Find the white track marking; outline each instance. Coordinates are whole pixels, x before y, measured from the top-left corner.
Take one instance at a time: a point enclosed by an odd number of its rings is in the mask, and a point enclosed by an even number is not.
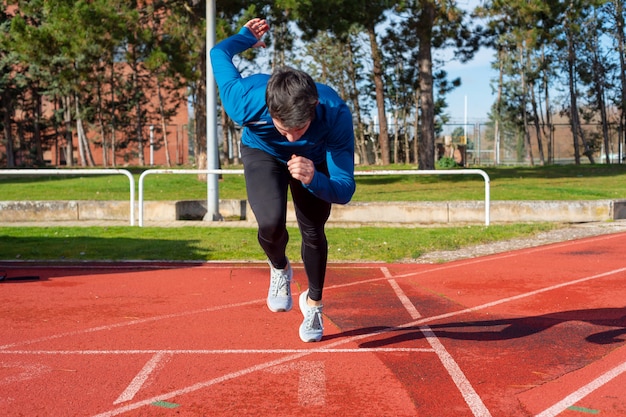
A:
[[[153,356],[131,382],[124,392],[115,400],[113,404],[117,404],[129,401],[133,399],[136,394],[143,386],[151,374],[156,368],[164,357],[163,353],[160,352],[153,355]]]
[[[624,272],[626,268],[622,268],[537,290],[451,313],[419,319],[401,326],[397,326],[386,328],[366,334],[350,337],[328,344],[322,349],[290,350],[282,351],[286,353],[290,351],[297,352],[286,357],[261,364],[193,385],[136,403],[100,414],[101,417],[116,415],[148,405],[158,401],[163,401],[245,375],[295,360],[310,354],[318,352],[364,352],[368,349],[331,349],[335,346],[353,342],[376,335],[413,327],[429,322],[461,315],[531,296],[544,292],[619,273]],[[77,331],[60,334],[34,340],[15,343],[0,347],[0,353],[9,353],[5,349],[16,346],[51,340],[67,336],[82,334],[160,320],[181,317],[229,308],[266,302],[262,299],[248,302],[216,307],[193,311],[155,317]],[[487,259],[462,262],[455,262],[454,264],[401,275],[396,275],[395,278],[410,277],[450,269],[512,257],[517,254],[491,256]],[[359,282],[328,287],[330,289],[376,282],[390,277],[365,280]],[[257,350],[239,350],[221,351],[217,350],[209,352],[249,352],[253,353]],[[562,246],[572,246],[572,242],[559,245],[551,245],[550,248]],[[522,252],[525,254],[545,249],[541,248]],[[28,354],[36,353],[34,351],[13,351]],[[368,351],[379,351],[382,349],[371,349]],[[397,349],[386,350],[382,351],[397,351]],[[97,354],[94,350],[89,354]],[[126,351],[109,351],[113,352],[128,352]]]
[[[424,335],[426,339],[433,348],[440,360],[462,395],[475,417],[491,417],[491,415],[480,397],[476,392],[459,366],[430,328],[429,326],[419,326],[420,330]]]
[[[300,361],[283,365],[271,368],[269,372],[276,374],[281,374],[295,371],[299,371],[298,396],[298,401],[301,406],[323,406],[326,402],[326,382],[325,365],[323,361]]]
[[[413,320],[416,320],[422,317],[416,308],[410,300],[405,294],[397,283],[393,278],[388,281],[390,285],[391,285],[400,301],[405,308],[408,312]]]
[[[621,268],[594,275],[573,280],[558,284],[509,297],[487,303],[473,307],[461,310],[455,312],[447,313],[429,317],[419,320],[415,324],[420,324],[460,315],[481,310],[495,306],[526,298],[546,292],[593,280],[606,277],[620,273],[626,272],[626,267]]]
[[[424,318],[398,326],[391,327],[361,335],[351,337],[326,345],[324,350],[332,351],[332,347],[348,343],[352,343],[378,334],[383,334],[441,319],[453,317],[480,310],[508,302],[513,301],[548,291],[591,280],[606,277],[617,273],[624,272],[626,268],[621,268],[611,271],[579,279],[514,296],[455,312]],[[107,417],[116,415],[148,405],[158,401],[166,401],[176,396],[186,394],[232,379],[301,358],[307,355],[322,351],[319,349],[307,349],[293,354],[284,358],[264,363],[197,384],[136,403],[131,404],[99,415],[98,417]],[[120,327],[130,323],[124,323],[119,325],[105,326],[97,330],[114,327]],[[229,306],[224,306],[202,310],[207,311],[218,310]],[[161,316],[157,318],[147,319],[142,321],[152,321],[166,318],[166,316]],[[252,302],[241,303],[238,305],[249,305],[260,301],[256,300]],[[45,340],[50,340],[64,336],[58,335],[53,337],[43,338]],[[186,315],[182,313],[169,316],[179,317]],[[34,341],[26,343],[16,343],[10,346],[33,343]],[[364,349],[355,349],[354,352],[362,352]],[[71,332],[70,334],[88,333],[84,332]],[[30,353],[28,350],[23,353]],[[93,329],[89,331],[97,331]],[[4,353],[1,349],[0,353]]]
[[[473,414],[475,417],[491,417],[491,414],[459,366],[429,326],[423,324],[419,329],[433,349],[439,358],[442,364],[459,390]],[[394,279],[390,279],[389,282],[401,302],[414,320],[422,316]],[[390,275],[388,271],[383,270],[384,275]]]
[[[623,373],[626,372],[626,362],[625,362],[602,375],[588,384],[580,388],[560,401],[544,411],[536,415],[536,417],[552,417],[556,416],[585,397]]]
[[[256,372],[260,371],[294,361],[314,353],[321,352],[331,352],[340,351],[350,353],[365,352],[367,349],[332,349],[335,347],[361,339],[369,337],[375,334],[384,333],[396,328],[390,328],[383,331],[372,332],[368,334],[351,337],[327,344],[324,349],[308,349],[298,350],[298,352],[282,358],[260,364],[234,372],[206,381],[150,398],[93,416],[94,417],[111,417],[149,405],[159,401],[167,401],[177,396],[184,395],[221,383]],[[384,349],[381,351],[393,351],[398,349]],[[380,349],[372,349],[368,351],[380,351]]]
[[[19,373],[5,377],[0,380],[0,387],[21,382],[39,377],[44,374],[52,371],[52,368],[46,365],[33,363],[13,362],[0,362],[0,369],[11,370],[19,370]]]
[[[298,353],[278,359],[253,366],[215,378],[180,389],[176,390],[150,398],[93,416],[95,417],[111,417],[149,405],[159,401],[166,401],[178,396],[184,395],[221,383],[263,370],[296,360],[307,355],[309,353]]]
[[[120,323],[53,335],[46,337],[8,344],[0,346],[0,352],[3,350],[25,345],[48,341],[60,338],[90,333],[157,321],[183,317],[191,315],[199,314],[231,308],[235,308],[260,303],[265,303],[266,299],[259,299],[246,302],[231,304],[172,314],[157,316]],[[483,260],[479,259],[468,262],[457,262],[452,265],[446,265],[439,267],[416,272],[392,276],[396,279],[416,276],[440,271],[448,269],[454,269],[468,265],[486,262],[496,259],[500,259],[515,256],[515,254],[501,256],[497,258],[491,257],[487,260]],[[568,282],[555,286],[529,293],[519,295],[518,298],[522,298],[543,292],[562,287],[624,271],[626,268],[622,268],[597,275]],[[506,302],[512,301],[513,298],[502,301],[495,301],[494,303],[434,317],[426,320],[432,321],[438,319],[451,317]],[[324,290],[329,290],[351,286],[360,285],[383,280],[389,280],[389,275],[382,278],[377,278],[359,281],[352,283],[329,286]],[[564,243],[557,246],[569,246]],[[532,250],[538,252],[541,248]]]
[[[265,303],[264,299],[211,307],[202,309],[183,312],[150,317],[142,319],[132,320],[115,324],[101,326],[53,335],[0,346],[0,351],[18,346],[27,345],[36,343],[49,341],[65,337],[85,334],[125,327],[158,321],[184,317],[191,315],[202,314],[227,309],[240,307],[257,304],[262,302]]]

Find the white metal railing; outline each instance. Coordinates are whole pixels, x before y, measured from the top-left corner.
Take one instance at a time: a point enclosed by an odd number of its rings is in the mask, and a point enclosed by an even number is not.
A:
[[[481,175],[485,183],[485,225],[490,225],[490,179],[488,175],[485,171],[478,169],[460,169],[456,170],[386,170],[354,171],[355,176],[397,175]],[[145,177],[152,174],[239,174],[243,174],[244,170],[225,170],[221,169],[211,170],[199,170],[185,169],[181,170],[161,169],[151,169],[143,172],[140,177],[138,183],[139,190],[138,191],[139,197],[138,206],[138,223],[139,227],[143,227],[143,186]]]
[[[237,174],[241,175],[245,172],[241,169],[235,170],[211,169],[206,169],[202,170],[194,169],[150,169],[143,172],[140,176],[138,182],[138,223],[139,227],[143,227],[144,196],[143,189],[144,180],[148,175],[159,174],[202,174],[206,175],[233,174]]]
[[[378,171],[374,170],[370,171],[355,171],[355,176],[382,175],[480,175],[483,177],[485,184],[485,225],[490,225],[490,178],[485,171],[478,169],[459,169],[457,170],[382,170]]]
[[[128,170],[122,169],[0,169],[0,175],[31,175],[42,176],[47,175],[51,176],[74,175],[106,175],[121,174],[128,177],[130,184],[130,205],[129,209],[130,225],[134,227],[134,212],[135,190],[135,183],[134,178]]]

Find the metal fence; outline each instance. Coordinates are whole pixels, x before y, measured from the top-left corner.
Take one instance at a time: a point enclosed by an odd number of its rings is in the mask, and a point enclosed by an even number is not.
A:
[[[76,176],[95,175],[113,175],[118,174],[125,175],[129,180],[129,220],[130,226],[134,226],[134,212],[135,190],[135,183],[133,175],[128,170],[122,169],[5,169],[0,169],[0,176],[61,176],[72,175]]]
[[[493,125],[486,123],[460,124],[447,124],[443,126],[440,143],[444,141],[444,136],[451,136],[453,144],[457,146],[461,145],[465,146],[466,158],[466,166],[528,165],[541,163],[543,153],[543,163],[575,163],[575,152],[572,132],[569,124],[553,124],[551,135],[544,126],[540,126],[543,138],[541,152],[538,145],[536,132],[531,132],[530,137],[531,147],[527,146],[526,139],[522,133],[504,130],[497,137]],[[601,124],[583,124],[582,130],[586,140],[591,146],[594,163],[607,163],[616,164],[625,162],[626,152],[623,140],[624,134],[619,129],[618,125],[608,125],[608,131],[609,141],[607,150],[603,138]],[[583,147],[581,143],[579,152],[582,163],[589,162],[589,158],[583,155]],[[606,157],[607,151],[609,156],[608,161]]]
[[[490,225],[490,178],[485,171],[478,169],[466,169],[462,170],[390,170],[358,171],[353,172],[355,176],[377,176],[400,175],[478,175],[482,176],[485,184],[485,194],[484,198],[485,204],[485,225]],[[144,217],[144,184],[147,176],[154,174],[199,174],[210,175],[233,174],[241,175],[244,171],[239,169],[225,170],[221,169],[209,170],[181,169],[182,170],[160,169],[151,169],[143,172],[140,177],[138,183],[139,190],[138,193],[138,219],[139,227],[143,227]]]

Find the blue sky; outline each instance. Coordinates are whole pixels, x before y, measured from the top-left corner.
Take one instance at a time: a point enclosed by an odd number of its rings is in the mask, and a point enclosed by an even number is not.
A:
[[[491,63],[494,59],[492,50],[485,49],[478,52],[472,61],[463,64],[456,61],[451,61],[444,67],[448,74],[450,80],[461,77],[461,86],[457,88],[446,96],[448,107],[446,111],[454,121],[463,122],[465,119],[465,113],[467,108],[467,117],[468,123],[486,120],[492,104],[495,100],[495,95],[492,91],[491,80],[497,77],[497,72],[491,68]],[[467,107],[464,103],[467,98]]]
[[[461,77],[461,86],[446,96],[449,107],[446,111],[454,121],[464,122],[466,111],[468,124],[486,120],[492,104],[495,100],[495,95],[492,91],[491,80],[497,77],[497,72],[491,68],[491,64],[494,59],[494,51],[486,48],[479,51],[471,61],[463,64],[457,61],[449,61],[445,67],[450,79]],[[483,0],[457,0],[458,6],[470,11],[483,2]],[[465,103],[467,98],[467,106]]]

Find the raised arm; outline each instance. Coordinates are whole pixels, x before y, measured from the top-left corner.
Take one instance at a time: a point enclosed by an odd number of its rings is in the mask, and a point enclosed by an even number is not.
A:
[[[256,103],[250,103],[243,99],[256,84],[254,77],[243,78],[233,62],[234,56],[250,48],[257,47],[265,47],[265,43],[259,39],[270,30],[266,20],[257,18],[247,22],[238,33],[224,40],[211,49],[210,53],[211,65],[224,107],[231,118],[238,124],[242,124],[251,116],[250,112],[257,108]]]

